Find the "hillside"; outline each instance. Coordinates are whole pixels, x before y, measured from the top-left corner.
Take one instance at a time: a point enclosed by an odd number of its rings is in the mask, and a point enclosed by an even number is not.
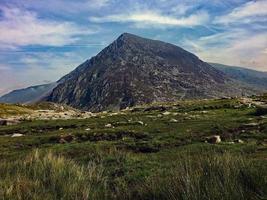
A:
[[[33,86],[26,88],[15,90],[7,94],[0,97],[0,102],[3,103],[31,103],[36,102],[49,93],[56,85],[56,83],[52,83],[48,84]]]
[[[210,65],[223,72],[227,75],[233,79],[247,84],[251,86],[251,87],[255,87],[261,89],[267,90],[267,72],[263,72],[239,67],[224,65],[216,63],[209,63]]]

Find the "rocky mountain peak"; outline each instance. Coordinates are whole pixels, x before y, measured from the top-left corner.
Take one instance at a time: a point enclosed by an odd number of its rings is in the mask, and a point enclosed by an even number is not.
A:
[[[163,101],[173,101],[181,99],[204,98],[211,98],[215,97],[237,95],[242,93],[242,89],[233,86],[230,78],[220,71],[212,67],[208,64],[202,61],[195,55],[175,45],[160,41],[143,38],[129,33],[124,33],[113,42],[94,57],[80,65],[72,72],[63,78],[47,99],[49,101],[68,104],[75,107],[87,110],[96,111],[111,109],[119,109],[139,104]]]

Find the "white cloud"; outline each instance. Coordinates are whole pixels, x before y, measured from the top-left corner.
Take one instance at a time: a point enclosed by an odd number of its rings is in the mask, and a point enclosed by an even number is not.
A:
[[[182,15],[187,14],[185,13],[193,7],[192,5],[181,4],[176,6],[175,6],[170,9],[171,11],[172,12],[179,15]]]
[[[15,8],[0,7],[3,16],[0,20],[0,43],[2,47],[8,47],[8,48],[20,46],[31,45],[41,45],[56,46],[60,46],[73,43],[78,40],[78,36],[90,34],[94,33],[94,31],[76,25],[76,24],[69,22],[62,22],[49,20],[38,18],[36,13],[23,10]]]
[[[252,34],[248,30],[238,29],[237,30],[233,30],[222,33],[216,34],[210,36],[202,37],[196,40],[185,40],[184,45],[188,47],[192,51],[206,61],[215,62],[231,65],[242,66],[259,70],[267,71],[267,58],[266,54],[267,38],[267,32],[261,32]]]
[[[208,22],[209,18],[209,14],[203,11],[198,12],[187,17],[180,17],[178,18],[174,16],[164,15],[154,11],[144,11],[142,12],[136,12],[125,14],[119,14],[111,15],[100,17],[89,17],[90,21],[97,23],[113,22],[124,23],[130,22],[131,23],[150,25],[169,26],[193,26],[202,25]]]
[[[215,23],[227,24],[232,23],[238,22],[239,23],[249,23],[257,21],[266,21],[267,19],[267,1],[265,0],[261,0],[257,1],[254,1],[248,2],[245,4],[241,6],[236,8],[231,12],[228,14],[223,16],[219,16],[215,18]]]
[[[24,88],[29,86],[47,83],[48,81],[53,82],[57,80],[71,71],[77,66],[85,60],[85,58],[77,53],[72,53],[68,52],[66,53],[41,52],[37,53],[30,53],[17,56],[16,62],[7,64],[0,64],[0,76],[1,74],[0,83],[0,96],[12,90],[20,88]]]

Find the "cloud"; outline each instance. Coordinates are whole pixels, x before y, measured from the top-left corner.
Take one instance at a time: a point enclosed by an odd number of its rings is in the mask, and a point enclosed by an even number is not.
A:
[[[95,33],[96,32],[88,29],[89,28],[84,28],[70,22],[60,21],[56,21],[40,18],[39,19],[36,13],[16,8],[2,7],[0,5],[0,11],[2,12],[2,16],[0,19],[0,44],[2,47],[9,48],[21,46],[32,45],[59,46],[62,46],[67,44],[71,44],[79,40],[79,36],[84,35]]]
[[[0,83],[0,96],[5,93],[18,88],[23,88],[34,85],[57,81],[57,80],[71,71],[77,66],[85,60],[85,58],[76,53],[66,52],[61,53],[49,52],[38,52],[34,53],[29,53],[21,55],[17,55],[15,62],[11,63],[4,64],[0,64],[0,76],[1,74]]]
[[[221,24],[238,23],[249,23],[259,21],[266,21],[267,19],[267,1],[265,0],[261,0],[257,1],[254,1],[248,2],[239,7],[238,7],[234,9],[228,14],[227,15],[221,16],[216,17],[214,22],[217,23]]]
[[[163,15],[157,12],[153,11],[144,11],[142,12],[136,12],[124,14],[119,14],[111,15],[100,17],[91,17],[89,18],[91,22],[100,23],[112,22],[123,23],[132,23],[149,25],[168,26],[193,26],[202,25],[208,22],[209,18],[208,12],[200,11],[187,17],[180,17],[178,18],[174,16],[167,15]]]
[[[267,71],[267,58],[266,54],[267,38],[267,32],[260,32],[252,34],[249,30],[240,29],[236,29],[220,33],[214,34],[209,36],[201,37],[195,40],[184,40],[184,45],[192,51],[201,57],[204,61],[216,62],[224,64],[242,66],[246,67],[260,70]]]

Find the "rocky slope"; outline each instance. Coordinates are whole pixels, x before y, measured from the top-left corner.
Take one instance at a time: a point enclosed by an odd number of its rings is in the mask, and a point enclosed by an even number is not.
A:
[[[63,78],[58,85],[46,99],[53,102],[68,104],[74,107],[92,111],[98,111],[110,109],[114,110],[145,103],[173,101],[181,99],[204,98],[210,98],[226,96],[241,95],[247,92],[246,90],[236,85],[236,83],[222,72],[202,61],[196,56],[175,45],[159,41],[142,38],[128,33],[124,33],[120,37],[94,57],[80,65],[78,68]]]

